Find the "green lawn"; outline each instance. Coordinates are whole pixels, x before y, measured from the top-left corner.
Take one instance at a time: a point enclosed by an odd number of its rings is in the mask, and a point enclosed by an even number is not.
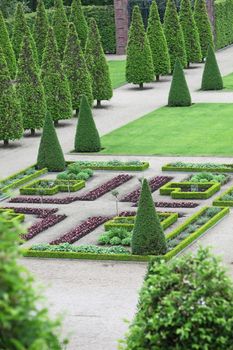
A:
[[[117,61],[109,61],[109,66],[111,78],[112,80],[113,88],[116,88],[121,86],[126,83],[125,78],[125,66],[126,62],[121,60]]]
[[[223,76],[223,80],[224,88],[229,90],[233,90],[233,73],[232,73],[228,75],[224,77]]]
[[[102,138],[102,145],[105,149],[101,153],[111,154],[171,155],[233,155],[233,104],[217,104],[195,104],[190,107],[176,107],[174,108],[164,107],[151,113],[112,132]]]

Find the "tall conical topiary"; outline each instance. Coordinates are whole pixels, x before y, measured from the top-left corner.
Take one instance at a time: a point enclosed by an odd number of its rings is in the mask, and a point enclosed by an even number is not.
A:
[[[174,0],[168,0],[166,6],[164,21],[164,31],[167,42],[170,58],[171,66],[172,71],[178,57],[183,67],[186,67],[187,63],[187,58],[185,48],[184,38],[181,26],[179,20]]]
[[[83,52],[77,34],[74,24],[70,22],[69,28],[64,56],[63,63],[63,68],[68,80],[71,94],[72,98],[72,104],[73,110],[78,110],[80,105],[82,95],[86,95],[87,98],[90,105],[93,104],[92,83],[91,77],[87,67]]]
[[[185,46],[187,58],[187,61],[188,67],[190,62],[201,62],[202,58],[200,42],[199,34],[198,31],[192,10],[190,0],[182,0],[181,5],[179,17],[181,26],[183,31]]]
[[[70,22],[73,22],[76,28],[79,40],[80,40],[82,49],[84,50],[85,48],[87,37],[88,31],[88,27],[82,8],[81,0],[73,0],[72,2],[71,9]]]
[[[133,231],[132,238],[132,253],[138,255],[158,255],[165,254],[167,249],[166,245],[166,241],[163,229],[160,222],[157,212],[156,212],[149,185],[147,180],[145,178],[143,181],[140,198]]]
[[[46,168],[50,171],[63,171],[66,165],[63,153],[54,127],[53,122],[49,114],[46,115],[46,116],[40,143],[37,160],[37,165],[38,169]]]
[[[85,95],[82,98],[81,103],[76,133],[75,138],[75,151],[78,152],[97,152],[101,150],[101,146],[99,134],[94,121],[92,114],[92,112],[88,103],[88,101]]]
[[[186,106],[190,106],[191,104],[191,98],[190,94],[184,74],[180,61],[177,58],[174,69],[172,81],[169,93],[168,104],[168,106],[173,107],[181,106],[180,107]]]
[[[128,83],[139,84],[140,88],[143,88],[143,84],[154,80],[154,69],[151,51],[148,39],[145,31],[139,6],[135,6],[133,10],[133,14],[128,37],[127,51],[126,66],[126,79]]]
[[[65,48],[66,41],[68,30],[68,25],[69,25],[65,10],[63,4],[63,0],[54,0],[54,7],[53,22],[53,26],[56,39],[58,48],[61,58],[63,57],[64,48]]]
[[[12,79],[15,77],[16,71],[16,61],[14,52],[9,36],[5,21],[3,17],[1,10],[0,13],[0,47],[2,50],[5,57],[10,74],[10,75]]]
[[[43,55],[41,72],[42,80],[44,86],[47,108],[47,112],[54,121],[56,125],[59,120],[67,119],[71,118],[73,113],[72,108],[71,95],[68,82],[63,70],[61,62],[53,29],[50,27],[48,31],[44,53]]]
[[[111,80],[109,71],[109,67],[104,53],[98,28],[95,20],[91,18],[90,24],[86,46],[85,56],[88,68],[91,75],[92,81],[92,87],[93,97],[97,102],[97,106],[100,106],[102,100],[109,100],[112,98],[113,92]]]
[[[195,0],[194,12],[194,16],[196,24],[198,29],[199,35],[202,54],[202,58],[204,61],[204,59],[207,55],[208,48],[210,45],[213,46],[213,38],[210,21],[208,15],[206,5],[206,0]]]
[[[147,34],[151,49],[152,56],[154,68],[154,73],[156,76],[156,80],[159,80],[159,75],[164,75],[170,73],[170,61],[167,44],[162,25],[160,19],[156,2],[157,1],[153,0],[150,9],[150,13],[148,21]]]
[[[38,0],[36,15],[34,29],[34,37],[37,49],[38,55],[38,60],[40,66],[42,62],[42,60],[43,53],[45,46],[46,40],[49,24],[43,0]]]
[[[209,47],[206,60],[202,78],[201,90],[219,90],[223,89],[223,81],[221,75],[215,55],[214,50],[212,46],[209,46]]]
[[[23,127],[22,116],[19,102],[16,95],[15,89],[11,81],[10,74],[7,65],[6,61],[1,48],[0,49],[0,140],[4,141],[4,144],[7,145],[10,140],[20,139],[23,134]]]
[[[25,36],[23,41],[19,58],[18,63],[18,69],[16,81],[17,81],[17,94],[19,98],[22,113],[23,117],[23,123],[24,129],[31,129],[31,134],[34,135],[35,129],[39,129],[43,126],[46,113],[46,105],[43,86],[42,84],[34,57],[29,38]]]

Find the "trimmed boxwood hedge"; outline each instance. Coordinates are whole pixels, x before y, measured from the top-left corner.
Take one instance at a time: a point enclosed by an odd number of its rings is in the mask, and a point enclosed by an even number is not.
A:
[[[74,192],[79,190],[85,187],[85,181],[81,180],[55,180],[55,181],[52,187],[48,188],[36,187],[37,183],[49,181],[45,179],[46,180],[37,180],[31,183],[24,187],[20,188],[20,194],[23,195],[36,195],[40,194],[45,195],[53,195],[58,193],[59,192]]]
[[[227,164],[225,165],[230,167],[229,168],[223,167],[222,168],[220,164],[219,167],[213,168],[206,166],[208,167],[195,167],[195,168],[187,166],[178,167],[171,164],[166,164],[168,165],[162,166],[162,171],[166,171],[185,172],[201,172],[205,171],[206,172],[210,172],[214,173],[219,172],[229,173],[233,172],[233,164]]]
[[[145,170],[149,168],[149,163],[147,162],[143,162],[139,165],[127,165],[121,164],[123,165],[110,166],[112,165],[106,166],[100,166],[102,165],[97,166],[87,165],[88,166],[82,165],[80,166],[81,168],[86,169],[86,168],[94,170],[105,170],[128,171],[141,171]],[[77,163],[73,161],[72,161],[68,161],[65,163],[70,164]]]
[[[233,43],[233,29],[232,22],[233,4],[233,0],[217,0],[214,2],[215,24],[215,43],[216,49],[218,49],[224,47]]]
[[[0,214],[2,214],[2,213],[8,215],[8,219],[7,217],[1,217],[1,215],[0,216],[0,221],[2,221],[7,224],[12,225],[15,223],[23,222],[25,219],[25,215],[20,213],[15,212],[13,209],[8,209],[0,208]]]
[[[170,195],[174,199],[207,199],[210,197],[220,189],[221,185],[220,183],[208,183],[182,182],[178,183],[172,182],[168,182],[167,184],[163,185],[160,189],[160,194],[163,195]],[[186,192],[182,190],[182,186],[191,186],[194,185],[199,187],[197,188],[203,189],[207,189],[203,192],[194,192],[196,191],[190,192]]]
[[[222,200],[222,197],[232,192],[233,192],[233,186],[232,186],[223,193],[213,201],[213,205],[215,206],[224,207],[233,207],[233,199],[232,201],[230,200]]]

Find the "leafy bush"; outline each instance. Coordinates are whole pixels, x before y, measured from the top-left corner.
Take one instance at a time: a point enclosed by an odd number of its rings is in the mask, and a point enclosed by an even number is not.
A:
[[[229,176],[228,176],[224,174],[214,174],[207,172],[201,172],[203,173],[198,173],[190,177],[189,181],[196,182],[204,183],[209,182],[218,182],[222,184],[226,183],[229,179]]]
[[[205,169],[206,168],[215,170],[216,169],[220,168],[225,169],[229,169],[230,165],[221,164],[211,163],[197,163],[176,162],[168,164],[174,167],[180,168],[184,167],[185,168],[193,168],[193,169],[197,168],[201,168]]]
[[[57,175],[57,179],[62,180],[87,180],[91,177],[93,176],[93,171],[90,169],[83,169],[79,166],[80,165],[75,163],[68,165],[68,166],[67,170]]]
[[[111,244],[112,245],[123,245],[130,246],[132,234],[132,232],[130,232],[123,228],[112,228],[112,229],[108,231],[101,235],[98,239],[98,244],[105,245]]]

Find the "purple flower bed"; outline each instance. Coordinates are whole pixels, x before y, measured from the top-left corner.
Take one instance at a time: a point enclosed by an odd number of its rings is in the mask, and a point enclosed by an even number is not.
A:
[[[61,237],[51,242],[50,243],[50,244],[55,245],[62,243],[73,243],[77,241],[107,221],[111,219],[111,217],[103,216],[100,216],[96,217],[91,217],[76,227],[65,234]]]
[[[154,202],[154,203],[156,207],[171,208],[194,208],[200,205],[198,204],[200,203],[190,202],[182,202],[178,201],[176,202]],[[136,203],[132,206],[135,207],[139,206],[138,205],[138,203]]]
[[[148,181],[152,192],[156,191],[158,189],[168,182],[172,180],[174,178],[167,176],[156,176]],[[137,189],[129,193],[120,200],[120,201],[125,202],[137,202],[139,199],[141,190],[141,186],[138,186]]]
[[[136,211],[122,211],[119,215],[119,217],[126,217],[135,216],[136,215]]]
[[[31,215],[35,215],[39,218],[43,218],[48,216],[49,215],[56,213],[58,210],[58,208],[54,208],[50,209],[44,208],[45,209],[41,208],[19,207],[4,207],[4,209],[12,209],[17,213],[21,213]]]

